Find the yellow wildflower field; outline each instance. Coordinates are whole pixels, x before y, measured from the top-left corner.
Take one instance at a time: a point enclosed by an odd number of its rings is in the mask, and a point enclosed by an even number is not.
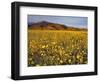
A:
[[[44,66],[61,65],[72,65],[83,64],[87,64],[88,62],[88,57],[87,59],[88,51],[88,40],[87,35],[88,37],[87,31],[75,31],[59,30],[29,30],[28,28],[28,66]]]

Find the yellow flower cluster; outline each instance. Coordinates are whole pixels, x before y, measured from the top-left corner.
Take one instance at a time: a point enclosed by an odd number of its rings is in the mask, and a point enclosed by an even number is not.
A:
[[[63,65],[80,64],[87,64],[88,59],[87,57],[88,49],[87,42],[88,44],[87,35],[87,31],[63,31],[59,30],[61,31],[53,30],[28,30],[28,66],[42,66],[59,65]]]

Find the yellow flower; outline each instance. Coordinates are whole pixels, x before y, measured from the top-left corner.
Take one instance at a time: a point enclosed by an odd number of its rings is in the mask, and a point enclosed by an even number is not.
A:
[[[69,59],[68,62],[71,63],[71,59]]]
[[[46,45],[46,49],[48,46],[49,45]]]
[[[62,59],[61,61],[60,59],[60,63],[63,63]]]
[[[81,56],[77,55],[77,59],[81,58],[79,57]]]
[[[74,45],[72,45],[72,48],[74,48]]]
[[[79,47],[76,48],[79,49]]]
[[[43,45],[42,48],[45,48],[45,45]]]
[[[57,60],[60,60],[60,58],[57,58]]]
[[[56,42],[52,42],[52,44],[56,44]]]
[[[43,54],[42,52],[41,56],[45,55]]]
[[[68,54],[65,54],[65,56],[68,56]]]

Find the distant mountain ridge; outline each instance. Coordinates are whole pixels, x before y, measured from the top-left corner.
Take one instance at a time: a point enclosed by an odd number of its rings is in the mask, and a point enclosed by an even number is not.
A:
[[[34,23],[29,23],[28,26],[29,29],[40,30],[88,30],[85,28],[79,28],[68,26],[62,24],[54,23],[46,21],[41,21],[36,23],[32,22]]]

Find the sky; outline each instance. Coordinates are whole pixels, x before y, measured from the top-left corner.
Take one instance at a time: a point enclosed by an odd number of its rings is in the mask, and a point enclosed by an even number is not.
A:
[[[83,17],[69,16],[57,16],[43,15],[28,15],[28,23],[35,23],[43,21],[48,21],[49,22],[56,23],[63,24],[67,26],[72,26],[82,28],[87,28],[88,24],[88,18],[87,17]]]

